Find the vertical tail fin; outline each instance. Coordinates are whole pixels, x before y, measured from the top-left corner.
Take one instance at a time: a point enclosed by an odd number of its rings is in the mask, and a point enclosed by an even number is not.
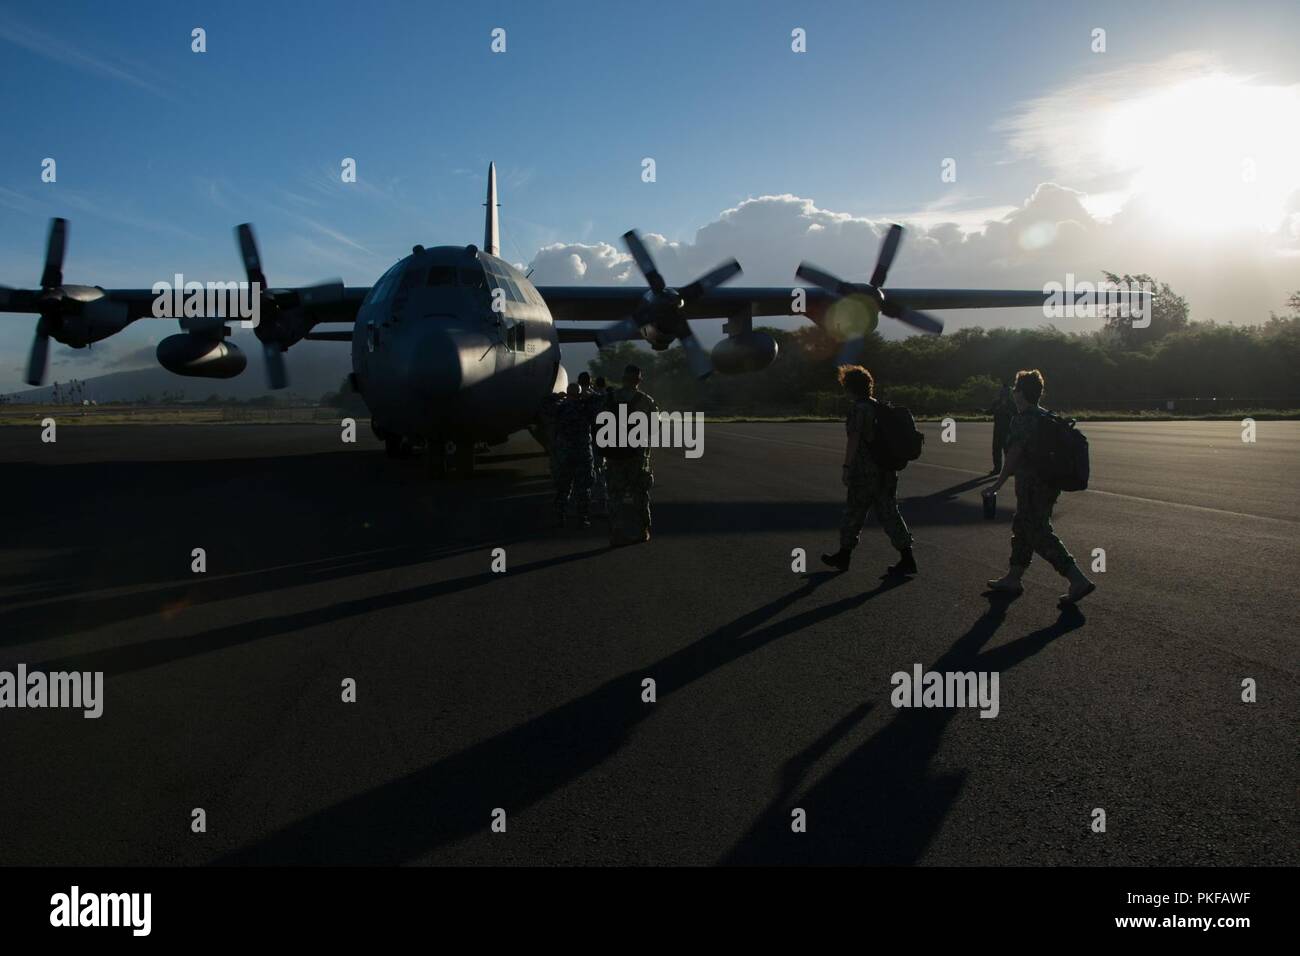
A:
[[[497,186],[495,162],[489,164],[486,205],[484,251],[493,256],[500,256]]]

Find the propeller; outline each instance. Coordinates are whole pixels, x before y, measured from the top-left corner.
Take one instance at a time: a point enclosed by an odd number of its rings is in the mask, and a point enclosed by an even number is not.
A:
[[[615,342],[647,337],[643,331],[648,326],[653,328],[653,334],[669,342],[675,338],[680,342],[685,352],[688,365],[695,376],[703,379],[712,373],[713,367],[709,354],[694,334],[684,314],[686,307],[711,289],[724,283],[742,272],[740,264],[733,258],[679,289],[669,288],[636,230],[629,230],[622,238],[649,288],[641,302],[631,316],[597,333],[597,343],[603,348]]]
[[[267,286],[260,255],[250,223],[243,223],[236,228],[236,235],[248,282],[259,291],[259,319],[254,331],[263,348],[269,388],[277,390],[286,387],[288,380],[283,354],[288,347],[305,336],[309,330],[303,321],[304,313],[315,307],[325,306],[341,301],[345,295],[342,281],[334,280],[301,289],[270,290]]]
[[[39,315],[27,364],[25,382],[36,387],[43,383],[48,362],[50,338],[78,347],[87,345],[102,335],[95,335],[96,323],[125,325],[128,307],[123,303],[110,301],[101,288],[63,284],[63,263],[67,244],[68,222],[62,218],[52,218],[39,291],[0,289],[0,310],[33,313]]]
[[[37,298],[39,316],[27,366],[26,381],[29,385],[38,386],[43,382],[47,365],[50,335],[58,333],[62,317],[61,302],[62,270],[67,238],[67,220],[55,217],[51,222],[43,271],[40,282],[41,290]]]
[[[900,224],[891,224],[883,240],[875,267],[868,283],[847,282],[806,262],[801,263],[795,275],[837,296],[862,295],[873,300],[882,314],[929,334],[940,334],[943,329],[942,321],[890,298],[883,286],[902,239],[904,230]],[[841,349],[840,359],[845,362],[860,353],[865,344],[865,337],[859,336],[846,341]]]

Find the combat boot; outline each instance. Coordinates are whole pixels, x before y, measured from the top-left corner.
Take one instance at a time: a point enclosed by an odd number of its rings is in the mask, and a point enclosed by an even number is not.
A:
[[[1058,600],[1061,606],[1073,605],[1083,598],[1090,594],[1096,589],[1096,585],[1081,572],[1075,565],[1066,576],[1070,582],[1070,587],[1066,594],[1060,596]]]
[[[849,568],[851,559],[851,550],[842,548],[834,554],[821,554],[821,561],[828,566],[842,572]]]
[[[1023,593],[1024,589],[1021,579],[1024,571],[1024,567],[1014,566],[1009,567],[1008,572],[1003,578],[986,581],[987,591],[1012,596],[1017,596]]]
[[[898,563],[888,568],[886,574],[892,577],[903,577],[918,574],[918,569],[913,554],[912,549],[910,547],[900,552],[900,559]]]

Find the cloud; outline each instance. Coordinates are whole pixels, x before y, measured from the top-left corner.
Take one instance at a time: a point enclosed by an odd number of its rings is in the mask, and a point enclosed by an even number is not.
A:
[[[1018,157],[1036,157],[1065,180],[1084,184],[1106,175],[1131,172],[1136,155],[1115,146],[1113,130],[1109,128],[1109,116],[1124,105],[1188,81],[1210,78],[1222,71],[1217,59],[1206,53],[1184,52],[1160,61],[1098,72],[1019,105],[1011,115],[994,127],[1007,134],[1009,149]],[[1142,130],[1125,130],[1135,135],[1142,135]]]
[[[745,268],[744,284],[771,285],[792,284],[799,261],[807,259],[848,278],[859,278],[870,272],[881,240],[892,219],[864,218],[820,208],[810,199],[784,193],[747,199],[698,230],[692,242],[677,242],[653,233],[642,237],[657,263],[670,282],[685,283],[729,257],[736,256]],[[951,220],[921,227],[903,216],[910,231],[889,278],[892,284],[926,279],[933,284],[982,278],[986,286],[1000,273],[1027,274],[1025,268],[1043,260],[1043,248],[1068,249],[1099,226],[1083,205],[1083,194],[1052,183],[1044,183],[1023,204],[998,219],[987,220],[980,229],[968,231]],[[643,281],[627,252],[609,242],[594,243],[554,243],[540,249],[531,264],[537,284],[639,284]],[[1044,237],[1026,243],[1025,236],[1036,228]]]
[[[1186,51],[1157,62],[1096,73],[1024,103],[1000,125],[1012,156],[1040,160],[1057,180],[1093,192],[1112,190],[1110,203],[1094,203],[1094,213],[1118,212],[1128,198],[1141,197],[1161,216],[1168,232],[1265,230],[1283,239],[1287,201],[1300,190],[1300,123],[1300,84],[1281,85],[1230,72],[1212,55]]]
[[[978,228],[900,216],[908,230],[887,282],[889,286],[1040,289],[1049,281],[1064,282],[1068,272],[1081,279],[1097,279],[1103,271],[1152,274],[1188,297],[1195,318],[1250,323],[1263,321],[1300,283],[1294,260],[1277,256],[1274,237],[1169,237],[1159,228],[1155,213],[1134,197],[1112,219],[1099,219],[1089,212],[1089,194],[1057,183],[1045,182],[1006,214],[987,220]],[[890,219],[861,217],[818,207],[812,199],[786,194],[750,198],[722,212],[687,241],[673,241],[654,233],[642,237],[669,283],[684,284],[733,255],[746,270],[732,285],[794,285],[798,263],[805,259],[847,279],[867,279]],[[644,281],[621,244],[573,242],[547,244],[531,260],[537,285],[639,285]],[[1026,309],[952,311],[945,315],[950,329],[968,325],[1036,325],[1045,322],[1040,313]],[[1080,330],[1097,326],[1097,320],[1076,319],[1056,323],[1060,327]]]

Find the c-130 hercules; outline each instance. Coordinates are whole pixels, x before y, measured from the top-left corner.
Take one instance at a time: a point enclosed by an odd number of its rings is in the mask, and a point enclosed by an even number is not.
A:
[[[752,327],[754,316],[792,316],[796,288],[722,286],[743,270],[734,258],[686,285],[670,288],[635,230],[622,238],[649,287],[537,286],[500,256],[495,164],[489,164],[484,245],[416,247],[369,287],[345,287],[337,281],[307,287],[268,288],[250,225],[236,227],[248,282],[261,291],[255,336],[262,343],[270,388],[287,385],[282,352],[303,339],[352,342],[352,383],[370,409],[373,430],[395,458],[423,445],[433,477],[445,475],[449,454],[458,472],[472,470],[475,443],[500,444],[516,431],[535,426],[544,399],[568,383],[559,348],[562,342],[594,342],[601,346],[638,337],[660,351],[679,341],[695,375],[760,371],[777,359],[777,341]],[[918,310],[1043,306],[1043,291],[908,289],[882,287],[902,236],[902,226],[890,226],[869,283],[845,282],[804,262],[795,274],[816,287],[803,289],[804,316],[845,340],[845,354],[852,351],[881,314],[933,335],[942,332],[942,322]],[[67,220],[53,219],[39,290],[0,289],[0,311],[39,315],[26,375],[29,385],[43,382],[49,338],[78,349],[116,334],[137,319],[154,317],[155,292],[63,284],[62,268],[67,232]],[[161,340],[156,355],[162,367],[183,376],[230,378],[243,372],[248,360],[229,337],[228,317],[181,318],[182,333]],[[725,336],[709,353],[691,331],[691,320],[726,319]],[[602,323],[601,328],[560,328],[555,322]],[[349,323],[351,330],[316,331],[318,325]]]

